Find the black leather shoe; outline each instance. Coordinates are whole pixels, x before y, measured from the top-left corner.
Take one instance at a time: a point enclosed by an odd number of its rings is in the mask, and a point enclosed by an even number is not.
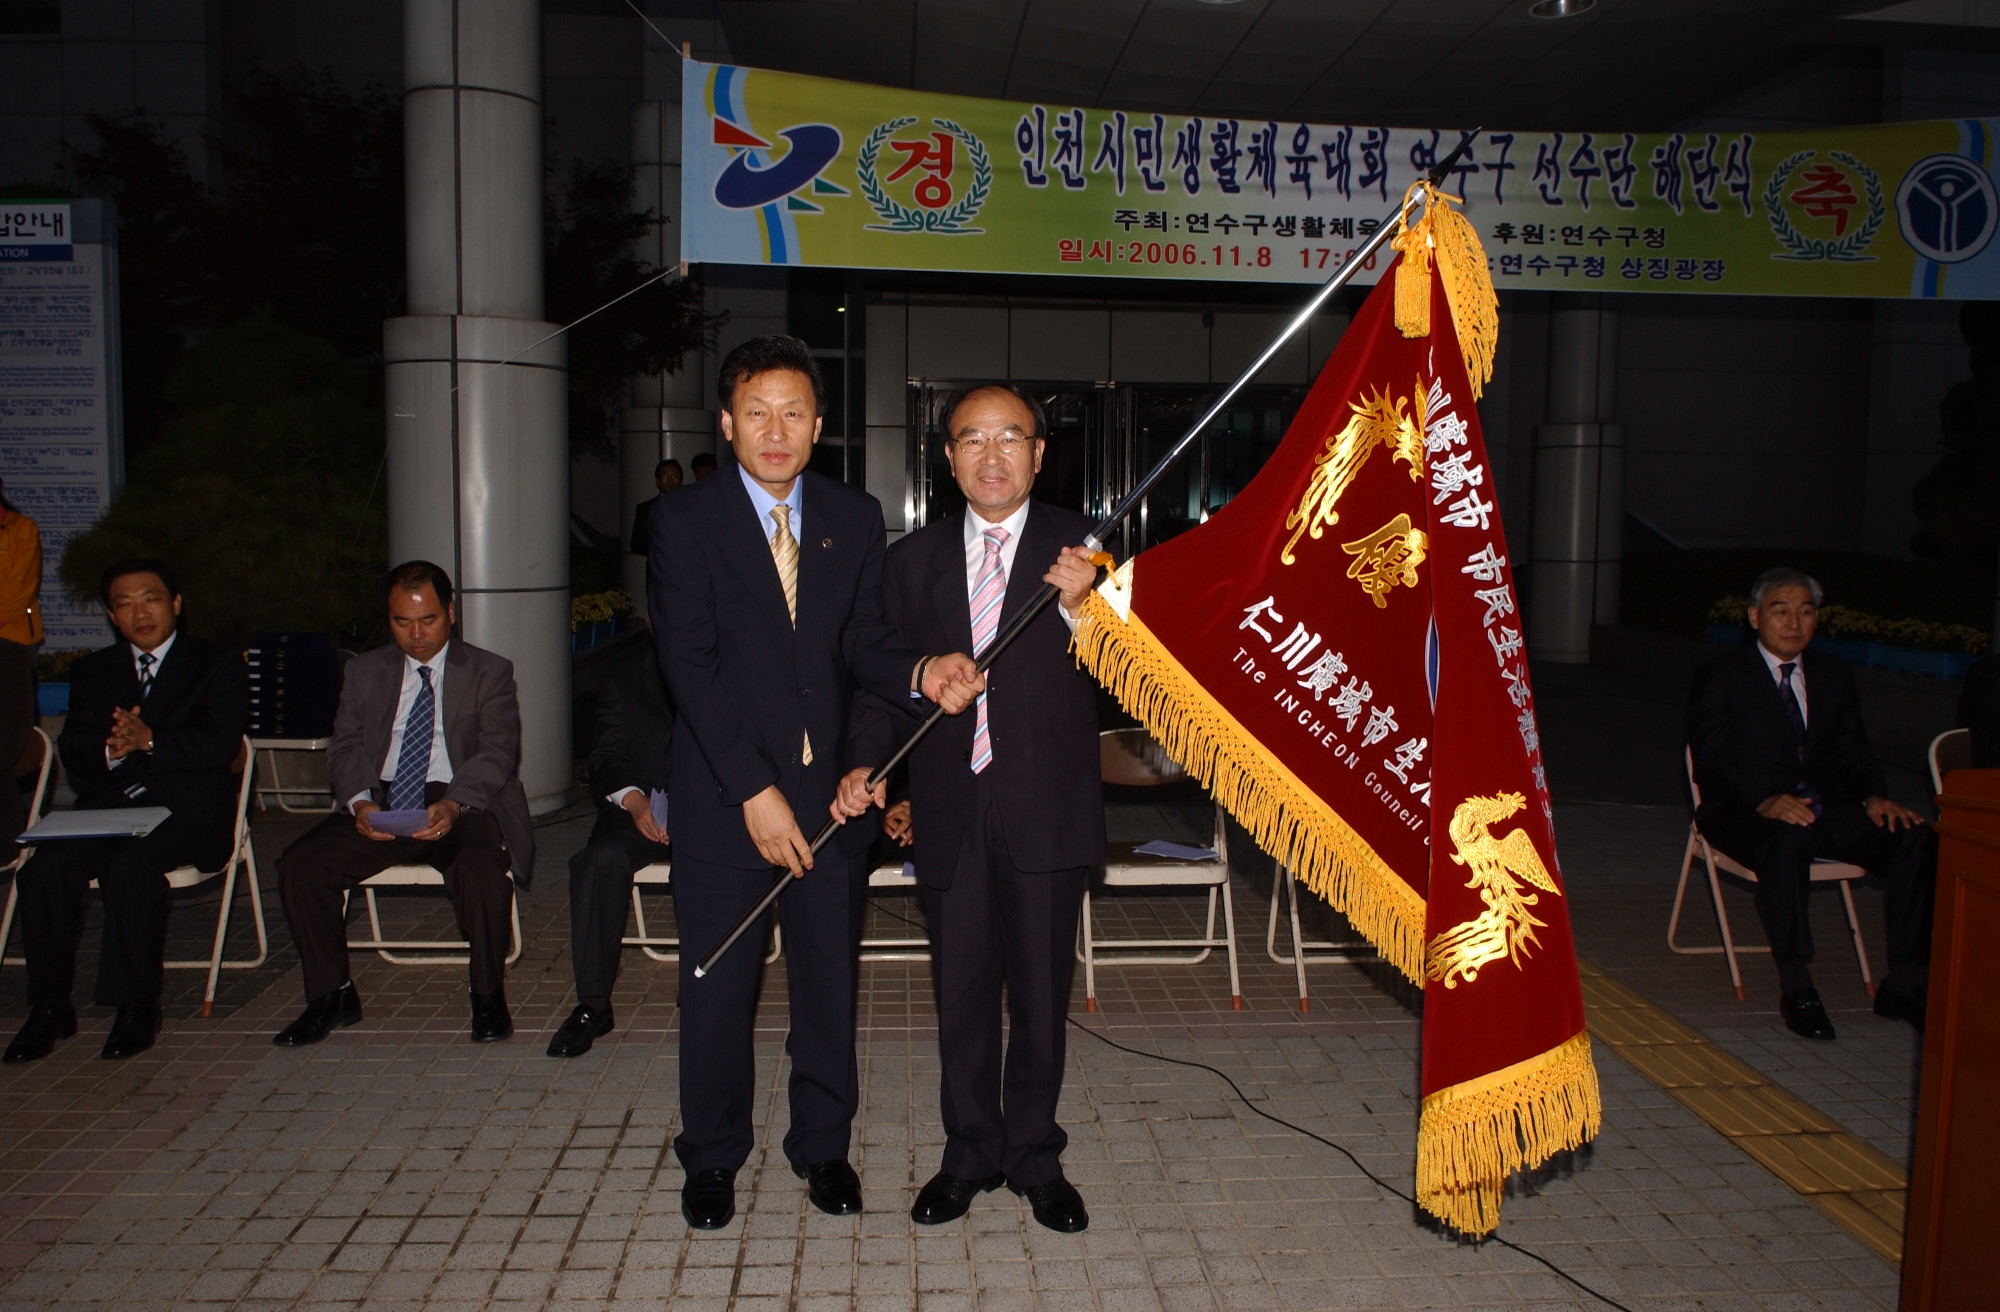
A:
[[[992,1191],[1004,1183],[1004,1176],[997,1173],[983,1180],[961,1179],[940,1170],[921,1190],[911,1210],[912,1221],[922,1225],[937,1225],[957,1220],[963,1217],[978,1194]]]
[[[863,1209],[859,1178],[846,1159],[830,1159],[804,1167],[794,1164],[792,1169],[796,1176],[807,1181],[809,1199],[820,1210],[830,1215],[841,1216],[859,1214]]]
[[[485,1043],[501,1041],[511,1036],[513,1028],[503,989],[497,989],[490,995],[470,994],[472,1015],[470,1036],[473,1043]]]
[[[36,1060],[49,1055],[57,1041],[74,1036],[78,1029],[75,1008],[49,1003],[34,1003],[31,1007],[26,1021],[0,1060],[7,1064],[20,1064]]]
[[[590,1051],[594,1039],[609,1033],[613,1027],[613,1017],[609,1007],[601,1010],[579,1004],[573,1011],[551,1040],[547,1049],[548,1056],[563,1058],[579,1056]]]
[[[121,1060],[141,1053],[154,1045],[161,1023],[161,1011],[155,1004],[128,1004],[118,1008],[109,1034],[101,1050],[104,1059]]]
[[[689,1225],[694,1229],[713,1230],[726,1226],[734,1216],[733,1182],[736,1172],[730,1169],[712,1168],[689,1173],[682,1189],[682,1212]]]
[[[1034,1218],[1042,1226],[1061,1233],[1075,1233],[1086,1229],[1090,1221],[1080,1193],[1061,1175],[1045,1184],[1025,1188],[1009,1183],[1011,1190],[1029,1201]]]
[[[1924,1031],[1928,997],[1923,993],[1910,993],[1884,986],[1878,989],[1873,1004],[1875,1014],[1886,1019],[1907,1021],[1920,1033]]]
[[[291,1047],[309,1046],[321,1042],[332,1029],[350,1026],[362,1020],[362,1009],[354,986],[350,980],[335,990],[311,1000],[298,1018],[272,1038],[274,1046]]]
[[[1787,1028],[1800,1036],[1815,1040],[1832,1041],[1837,1036],[1816,990],[1808,988],[1797,993],[1781,993],[1780,1011]]]

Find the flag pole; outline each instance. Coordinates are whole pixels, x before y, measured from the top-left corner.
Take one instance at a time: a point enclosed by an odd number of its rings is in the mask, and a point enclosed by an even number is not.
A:
[[[1229,386],[1175,444],[1087,536],[1084,545],[1101,552],[1109,533],[1136,507],[1230,402],[1322,308],[1326,301],[1368,263],[1394,233],[1404,208],[1400,203],[1369,238],[1315,294],[1251,364]],[[704,978],[727,952],[773,905],[794,877],[785,870],[716,947],[693,970],[696,979]],[[983,674],[1059,593],[1053,585],[1045,583],[1030,603],[1001,631],[977,661],[977,671]],[[942,706],[934,706],[907,739],[869,777],[865,786],[871,791],[884,782],[945,714]],[[1455,149],[1432,167],[1427,176],[1432,186],[1440,186],[1483,127],[1464,133]],[[842,826],[830,818],[811,842],[811,852],[816,855]]]

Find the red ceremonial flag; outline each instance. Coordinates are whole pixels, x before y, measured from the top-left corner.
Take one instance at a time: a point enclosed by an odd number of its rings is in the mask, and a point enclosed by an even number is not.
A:
[[[1489,371],[1498,309],[1471,226],[1426,188],[1427,214],[1395,241],[1403,255],[1356,315],[1276,452],[1252,483],[1203,524],[1122,564],[1089,601],[1075,640],[1081,659],[1272,854],[1344,915],[1425,992],[1417,1187],[1419,1204],[1464,1233],[1493,1230],[1505,1176],[1593,1137],[1601,1117],[1511,569],[1474,401]]]

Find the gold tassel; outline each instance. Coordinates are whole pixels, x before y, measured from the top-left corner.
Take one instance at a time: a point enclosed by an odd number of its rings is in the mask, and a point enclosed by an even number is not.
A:
[[[1391,243],[1404,257],[1397,267],[1395,295],[1395,323],[1407,338],[1430,335],[1430,277],[1433,261],[1442,280],[1474,397],[1479,398],[1492,375],[1499,328],[1497,299],[1486,257],[1471,223],[1456,209],[1457,199],[1420,180],[1406,193],[1401,230]],[[1413,224],[1408,215],[1421,202],[1423,216]]]
[[[1417,1195],[1420,1206],[1462,1233],[1478,1236],[1490,1233],[1498,1226],[1502,1191],[1508,1175],[1541,1165],[1557,1152],[1573,1149],[1597,1135],[1601,1125],[1601,1096],[1586,1030],[1549,1051],[1481,1077],[1437,1091],[1424,1099],[1418,1132]]]
[[[1137,617],[1122,620],[1100,592],[1092,592],[1080,617],[1073,647],[1079,661],[1134,714],[1173,759],[1204,785],[1265,851],[1292,868],[1301,882],[1343,914],[1387,959],[1420,987],[1424,982],[1425,906],[1422,896],[1391,869],[1350,827],[1210,697]]]

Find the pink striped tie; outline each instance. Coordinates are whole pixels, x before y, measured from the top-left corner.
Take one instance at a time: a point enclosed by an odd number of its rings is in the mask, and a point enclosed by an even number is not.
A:
[[[1003,527],[984,530],[985,553],[970,601],[974,655],[982,654],[997,635],[1006,583],[1001,557],[1002,549],[1009,535]],[[991,763],[993,754],[989,735],[986,693],[978,697],[971,764],[973,773],[980,773]]]

